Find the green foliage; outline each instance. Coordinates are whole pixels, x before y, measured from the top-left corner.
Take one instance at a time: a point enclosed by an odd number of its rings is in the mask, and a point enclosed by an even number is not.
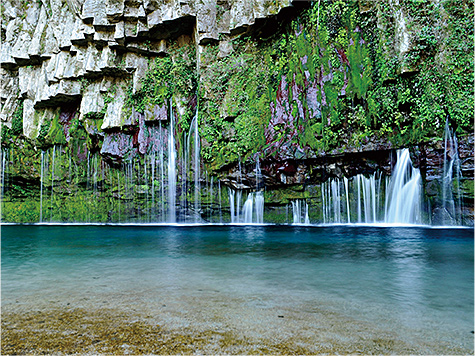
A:
[[[65,135],[63,126],[59,123],[59,115],[55,115],[51,122],[48,132],[45,138],[50,144],[55,145],[57,144],[62,145],[67,143]]]
[[[3,124],[0,126],[0,130],[1,142],[3,147],[9,147],[13,141],[15,141],[23,132],[23,112],[24,104],[23,100],[20,100],[19,104],[16,109],[12,116],[11,128]]]
[[[324,0],[314,3],[278,33],[265,40],[250,36],[229,38],[221,34],[221,40],[229,40],[234,50],[223,58],[217,45],[206,45],[200,55],[200,73],[198,81],[195,46],[171,46],[168,56],[151,60],[148,71],[140,84],[140,89],[134,93],[132,86],[127,89],[125,110],[128,114],[133,108],[142,113],[157,105],[172,104],[177,115],[178,141],[182,143],[193,116],[197,96],[200,133],[202,140],[202,155],[212,170],[248,158],[271,147],[297,147],[310,155],[341,151],[350,146],[361,146],[370,139],[389,141],[396,145],[410,145],[441,137],[447,115],[459,133],[473,132],[473,14],[470,2],[450,0],[435,2],[427,0],[404,0],[399,3],[404,10],[411,39],[410,50],[403,55],[397,52],[397,19],[392,7],[372,3],[370,11],[360,13],[360,3],[355,0]],[[55,119],[42,125],[38,139],[42,147],[64,141],[60,124]],[[105,105],[101,113],[87,122],[100,130],[101,118],[116,95],[114,86],[104,98]],[[22,124],[14,115],[12,130],[2,127],[2,143]],[[277,98],[280,84],[285,88],[287,98]],[[276,115],[283,115],[288,122],[275,124]],[[78,123],[70,129],[84,135]],[[83,89],[90,81],[82,78]],[[282,104],[279,113],[275,109],[278,103]]]
[[[203,103],[199,111],[203,113],[201,132],[205,142],[202,152],[213,169],[246,158],[276,142],[284,142],[317,152],[341,151],[349,146],[360,146],[371,139],[390,141],[395,145],[411,145],[441,137],[447,113],[459,132],[473,131],[473,15],[468,4],[449,0],[440,5],[427,0],[405,1],[401,4],[409,18],[407,25],[413,36],[410,49],[406,57],[400,59],[394,51],[396,46],[395,27],[397,20],[388,7],[381,6],[378,14],[374,11],[360,13],[358,1],[323,1],[314,4],[290,24],[283,32],[264,42],[249,38],[233,39],[234,52],[226,58],[218,58],[218,47],[208,47],[203,55],[204,67],[201,79],[204,86],[199,95]],[[263,133],[271,120],[270,106],[276,104],[277,87],[285,76],[288,92],[286,114],[293,118],[293,124],[278,125],[272,128],[275,132],[272,142],[264,142]],[[309,109],[307,101],[308,89],[313,81],[318,81],[317,99],[321,105],[318,113]],[[403,66],[413,69],[412,74],[405,76],[399,74]],[[294,98],[294,85],[302,91]],[[254,84],[247,83],[247,78],[254,78]],[[266,83],[267,88],[259,88],[260,83]],[[443,45],[446,38],[449,45]]]
[[[91,81],[90,79],[83,76],[79,80],[81,87],[81,93],[83,93],[86,87],[90,85]]]
[[[195,59],[195,48],[191,45],[187,45],[182,47],[171,47],[169,56],[163,57],[157,57],[150,65],[150,67],[141,83],[141,88],[138,92],[133,93],[131,86],[128,90],[126,104],[127,107],[133,107],[139,112],[143,113],[148,104],[156,104],[161,105],[169,99],[175,96],[183,98],[188,98],[194,94],[197,86],[197,77]]]
[[[445,58],[445,62],[442,68],[445,75],[443,76],[445,89],[445,106],[451,118],[455,122],[459,133],[466,132],[473,132],[474,84],[474,25],[473,2],[463,1],[447,0],[444,4],[444,8],[448,15],[447,38]]]
[[[241,40],[233,41],[234,50],[232,54],[219,60],[217,47],[208,48],[204,55],[211,65],[202,70],[201,77],[202,85],[200,93],[200,112],[202,116],[200,124],[200,134],[205,143],[202,148],[202,155],[212,169],[216,169],[223,165],[238,161],[240,157],[244,160],[252,154],[258,151],[265,144],[264,131],[270,119],[270,90],[272,81],[269,63],[270,62],[269,47],[261,46],[249,39]]]
[[[23,112],[24,104],[23,100],[21,100],[19,105],[13,115],[12,120],[12,129],[11,133],[16,136],[22,134],[23,130]]]
[[[372,42],[373,78],[373,85],[368,94],[372,99],[369,109],[376,119],[376,132],[382,137],[386,137],[398,145],[415,144],[442,136],[447,113],[459,133],[473,131],[473,13],[466,4],[452,1],[444,2],[443,7],[426,0],[422,1],[410,1],[403,3],[413,19],[411,28],[414,32],[414,40],[410,51],[403,64],[418,70],[407,78],[394,75],[398,64],[397,57],[390,57],[383,51],[380,43]],[[389,34],[380,34],[381,38],[389,37]],[[443,27],[439,24],[444,22],[448,25]],[[376,31],[369,27],[365,30]],[[385,31],[393,31],[390,27]],[[472,39],[467,41],[467,36]]]
[[[49,144],[47,137],[51,124],[50,120],[45,120],[42,124],[38,135],[36,139],[36,145],[41,148],[46,148]]]

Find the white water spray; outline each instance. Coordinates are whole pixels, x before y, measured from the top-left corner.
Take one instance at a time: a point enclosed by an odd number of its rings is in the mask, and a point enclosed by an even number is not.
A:
[[[391,223],[412,224],[421,223],[421,200],[422,182],[419,170],[413,167],[408,149],[397,150],[397,161],[392,174],[389,189],[386,195],[385,214],[385,223]]]
[[[172,101],[170,99],[170,127],[168,141],[168,205],[169,211],[168,222],[176,223],[176,158],[176,154],[174,134],[174,118],[172,105]]]

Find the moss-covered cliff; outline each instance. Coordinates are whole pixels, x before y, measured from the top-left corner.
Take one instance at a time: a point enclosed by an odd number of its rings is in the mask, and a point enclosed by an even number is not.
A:
[[[89,206],[95,186],[106,195],[93,218],[71,211],[51,220],[119,221],[126,208],[129,216],[153,215],[153,204],[165,199],[163,172],[157,170],[159,158],[166,163],[170,116],[174,117],[179,180],[183,181],[178,202],[188,208],[198,181],[193,182],[191,122],[197,115],[202,163],[199,213],[202,217],[217,210],[217,186],[213,189],[210,180],[238,189],[256,188],[255,161],[261,161],[268,203],[281,207],[295,199],[322,199],[311,188],[330,178],[378,172],[391,173],[391,149],[411,147],[414,164],[421,169],[430,210],[437,206],[444,158],[444,132],[447,122],[458,137],[462,175],[461,187],[468,220],[473,218],[473,1],[324,1],[306,2],[266,1],[97,2],[92,0],[64,2],[52,1],[29,3],[9,1],[2,5],[2,141],[4,168],[8,171],[2,216],[8,221],[35,221],[46,213],[34,207],[35,217],[26,218],[17,201],[37,201],[38,192],[47,186],[51,189],[51,212],[54,196],[60,207],[73,193],[78,200],[71,206]],[[120,205],[139,196],[143,203]],[[98,166],[92,170],[92,156]],[[134,193],[125,191],[132,184]]]

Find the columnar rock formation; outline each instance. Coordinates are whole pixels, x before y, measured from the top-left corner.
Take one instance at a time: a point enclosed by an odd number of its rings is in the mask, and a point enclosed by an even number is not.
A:
[[[4,1],[2,29],[4,37],[2,45],[0,63],[2,67],[2,103],[1,120],[3,124],[11,125],[11,115],[20,103],[19,99],[24,99],[23,128],[24,135],[31,139],[37,137],[43,122],[57,115],[58,108],[70,105],[79,105],[80,121],[89,115],[103,115],[101,130],[124,126],[123,110],[126,89],[131,87],[134,94],[140,87],[140,82],[148,68],[149,60],[158,56],[166,56],[168,41],[195,42],[200,45],[219,40],[221,35],[243,33],[258,20],[275,15],[290,5],[290,0],[273,1],[220,1],[187,0],[175,1],[156,0],[152,1],[101,1],[93,0],[65,1],[49,0],[34,2]],[[108,102],[106,94],[113,85],[116,91],[113,100]]]

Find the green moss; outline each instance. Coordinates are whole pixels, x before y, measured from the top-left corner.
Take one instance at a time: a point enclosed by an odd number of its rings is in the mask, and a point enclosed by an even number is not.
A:
[[[169,49],[170,55],[162,58],[158,56],[150,65],[150,67],[142,83],[140,91],[132,93],[131,87],[128,91],[126,107],[134,107],[139,112],[143,112],[148,103],[161,105],[173,96],[185,97],[189,97],[194,94],[197,86],[197,77],[195,59],[195,48],[191,45],[187,45],[182,47],[173,46]]]
[[[58,114],[54,116],[52,120],[47,134],[45,138],[50,144],[55,145],[57,144],[62,145],[67,144],[63,126],[59,123],[59,112]]]
[[[16,135],[17,136],[23,133],[23,118],[24,102],[25,101],[21,100],[18,106],[13,115],[12,120],[12,134]]]
[[[51,121],[47,120],[45,120],[42,124],[39,131],[38,135],[36,139],[36,145],[41,148],[46,148],[49,144],[47,137],[51,125]],[[36,111],[35,114],[36,116]]]
[[[12,116],[11,128],[3,124],[1,126],[0,130],[1,139],[1,143],[3,147],[9,147],[12,143],[12,142],[16,140],[22,135],[23,131],[23,114],[24,104],[23,100],[19,100],[19,103],[15,111]]]
[[[474,196],[474,181],[472,180],[462,180],[461,183],[461,187],[460,187],[464,197],[473,200]]]

